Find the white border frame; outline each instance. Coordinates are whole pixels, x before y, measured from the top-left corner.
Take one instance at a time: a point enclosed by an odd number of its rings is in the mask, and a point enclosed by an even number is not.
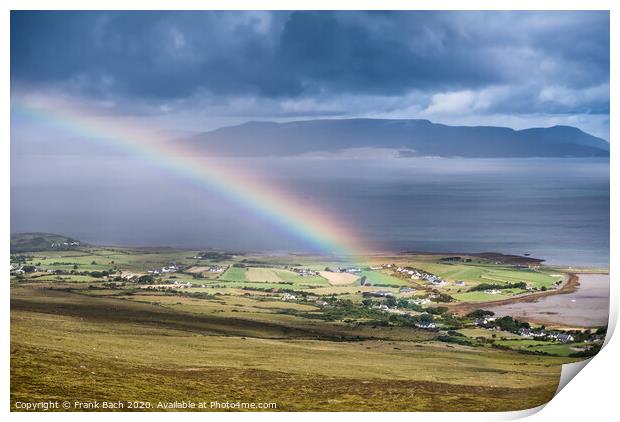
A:
[[[10,10],[54,10],[58,9],[97,10],[183,10],[288,10],[292,9],[313,10],[345,9],[360,10],[610,10],[611,47],[610,93],[618,91],[618,40],[620,24],[618,3],[611,0],[569,1],[529,0],[514,1],[471,0],[466,2],[455,0],[418,0],[414,2],[402,0],[376,0],[340,1],[330,0],[296,1],[294,5],[283,0],[230,0],[226,1],[164,0],[91,0],[87,2],[74,0],[4,0],[1,4],[0,26],[1,36],[0,74],[2,98],[0,106],[3,135],[0,147],[1,198],[10,198],[10,55]],[[620,344],[612,336],[617,321],[620,287],[613,277],[618,269],[618,221],[612,217],[610,222],[611,284],[610,295],[611,303],[609,332],[604,349],[587,364],[588,369],[582,372],[562,390],[560,394],[544,407],[518,412],[490,413],[392,413],[384,416],[396,420],[447,420],[474,421],[514,419],[534,414],[534,420],[561,419],[566,421],[577,420],[607,420],[607,415],[613,415],[618,408],[616,388],[620,366],[616,357],[620,355]],[[2,367],[1,392],[5,400],[4,411],[9,412],[9,338],[10,309],[9,286],[6,282],[2,297],[2,350],[1,361]],[[618,150],[612,145],[610,163],[611,215],[619,215],[618,196],[614,194],[618,184]],[[309,421],[315,418],[354,418],[363,421],[375,419],[374,413],[317,413],[308,412],[294,414],[295,419]],[[30,414],[13,412],[9,416],[15,420],[30,420],[34,417],[55,420],[77,420],[85,415],[78,413],[44,413]],[[4,239],[0,244],[2,256],[9,257],[10,219],[10,202],[5,200],[2,210],[1,230]],[[249,415],[241,413],[207,414],[183,414],[184,418],[203,421],[206,417],[221,420],[239,420]],[[614,95],[611,95],[610,143],[618,142],[618,123],[615,119],[617,108]],[[178,418],[178,414],[159,413],[129,414],[116,414],[114,418],[145,418],[161,420],[171,417]],[[252,419],[268,421],[288,419],[292,415],[285,413],[250,413]],[[102,421],[111,415],[103,413],[90,413],[87,418]]]

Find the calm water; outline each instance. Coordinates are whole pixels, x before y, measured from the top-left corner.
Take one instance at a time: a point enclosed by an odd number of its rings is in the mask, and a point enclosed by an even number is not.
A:
[[[391,158],[369,159],[290,158],[276,159],[229,160],[231,166],[253,167],[261,176],[286,187],[294,198],[324,209],[350,222],[364,238],[387,250],[464,251],[494,251],[543,257],[554,264],[609,266],[609,161],[599,159],[473,159]],[[107,156],[98,157],[17,155],[12,157],[11,231],[46,231],[66,234],[88,242],[107,244],[213,247],[241,250],[309,250],[294,235],[178,175],[170,174],[132,158]]]

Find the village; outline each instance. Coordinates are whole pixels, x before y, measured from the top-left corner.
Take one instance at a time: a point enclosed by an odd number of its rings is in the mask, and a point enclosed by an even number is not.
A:
[[[504,317],[499,318],[486,311],[482,302],[479,310],[464,316],[453,315],[446,305],[459,301],[451,295],[463,291],[491,295],[504,294],[507,288],[523,291],[537,290],[529,281],[512,281],[501,284],[489,281],[473,282],[458,278],[449,278],[416,266],[393,263],[375,263],[363,266],[283,264],[273,265],[222,252],[208,251],[140,269],[120,266],[110,260],[108,266],[92,261],[71,262],[69,256],[12,256],[10,271],[15,280],[56,276],[68,281],[72,277],[89,277],[102,284],[91,284],[93,288],[134,289],[176,295],[240,295],[262,301],[273,300],[317,308],[327,318],[357,324],[383,324],[410,327],[438,335],[444,342],[463,342],[456,330],[472,329],[486,331],[495,336],[514,335],[521,339],[564,344],[579,344],[597,348],[603,338],[600,334],[539,327]],[[449,268],[465,261],[457,257],[446,257],[436,261]],[[515,268],[511,265],[510,270],[525,275],[538,270],[534,268]],[[493,262],[487,265],[500,267],[503,263]],[[553,289],[558,283],[548,283],[548,289]],[[464,262],[466,266],[473,267],[474,263]],[[555,281],[560,275],[553,274]]]

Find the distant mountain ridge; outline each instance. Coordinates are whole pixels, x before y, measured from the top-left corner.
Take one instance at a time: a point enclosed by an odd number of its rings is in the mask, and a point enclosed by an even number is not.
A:
[[[197,148],[203,148],[211,154],[227,156],[283,156],[325,152],[333,152],[359,148],[387,148],[401,151],[405,156],[479,157],[609,157],[609,143],[571,126],[558,126],[517,130],[504,127],[482,126],[450,126],[423,120],[359,119],[340,119],[336,120],[311,120],[282,123],[268,122],[248,122],[240,125],[221,128],[181,140]]]

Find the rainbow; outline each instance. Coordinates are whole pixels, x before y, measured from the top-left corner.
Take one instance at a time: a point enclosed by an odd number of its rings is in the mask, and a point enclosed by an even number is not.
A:
[[[369,243],[358,237],[345,221],[310,204],[302,203],[294,193],[260,179],[260,174],[250,172],[246,169],[233,168],[225,163],[221,158],[208,156],[203,149],[199,151],[189,146],[171,142],[161,134],[131,119],[94,112],[88,106],[78,105],[55,97],[13,97],[11,101],[11,113],[33,120],[38,124],[48,124],[75,135],[119,149],[148,161],[172,173],[188,179],[210,192],[214,192],[254,214],[267,218],[288,233],[301,240],[315,251],[351,260],[355,260],[373,253],[368,247]]]

